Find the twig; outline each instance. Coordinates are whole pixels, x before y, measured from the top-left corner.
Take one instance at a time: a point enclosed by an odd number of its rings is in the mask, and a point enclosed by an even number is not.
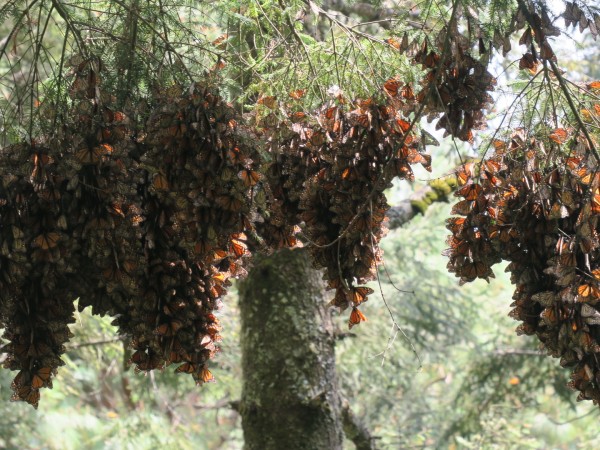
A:
[[[574,418],[561,422],[553,420],[551,417],[548,417],[548,420],[556,425],[563,425],[571,423],[581,419],[594,413],[598,412],[598,408],[596,406],[592,406],[588,412],[582,415],[574,417]]]
[[[344,432],[347,438],[353,442],[357,450],[376,450],[375,441],[375,437],[371,435],[370,431],[361,420],[354,415],[347,400],[344,400],[342,407],[342,419]]]
[[[493,355],[500,356],[547,356],[539,351],[522,349],[497,349],[493,351]]]
[[[104,340],[94,341],[79,343],[70,344],[67,346],[67,350],[74,350],[82,347],[95,346],[103,345],[121,341],[123,341],[125,338],[121,336],[118,337]]]
[[[194,409],[201,410],[208,410],[226,408],[239,412],[240,404],[240,400],[230,400],[229,395],[226,396],[212,404],[199,404],[193,405]]]

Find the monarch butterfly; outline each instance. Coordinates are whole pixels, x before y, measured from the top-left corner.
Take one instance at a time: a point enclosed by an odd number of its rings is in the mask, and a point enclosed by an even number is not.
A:
[[[255,186],[258,182],[260,179],[260,174],[257,172],[247,169],[243,169],[238,173],[238,177],[242,180],[245,186],[248,187]]]
[[[11,398],[11,401],[25,401],[30,404],[37,410],[39,404],[40,396],[39,390],[33,388],[27,385],[24,385],[17,388]]]
[[[596,341],[591,335],[591,334],[585,331],[581,331],[578,334],[579,341],[582,346],[588,351],[592,353],[597,353],[600,349],[600,347]]]
[[[226,293],[227,291],[225,288],[218,284],[215,284],[215,285],[207,289],[207,293],[211,299],[216,299],[220,297]]]
[[[434,51],[430,51],[427,55],[424,60],[424,64],[426,68],[432,69],[436,67],[440,58],[440,56],[436,53]]]
[[[92,148],[89,147],[80,149],[75,153],[75,157],[78,162],[85,165],[90,165],[97,164],[100,162],[103,152],[101,147],[96,146]]]
[[[154,188],[157,190],[168,190],[169,188],[169,183],[166,176],[161,172],[159,172],[154,175],[152,183]]]
[[[122,274],[119,268],[116,267],[112,265],[111,266],[107,268],[102,271],[103,278],[104,278],[108,281],[115,281],[120,282]]]
[[[262,96],[258,99],[257,104],[263,105],[269,108],[270,109],[275,109],[277,105],[277,100],[275,96]]]
[[[277,117],[274,113],[270,113],[261,119],[258,125],[261,127],[266,128],[271,128],[275,127],[279,123],[279,119]]]
[[[490,270],[487,265],[480,261],[474,261],[466,264],[460,269],[460,274],[464,277],[468,279],[482,278],[486,277],[490,275]]]
[[[368,296],[374,293],[373,289],[366,287],[353,287],[352,290],[351,299],[354,305],[357,306],[366,301]]]
[[[394,132],[402,135],[406,133],[410,128],[410,123],[402,119],[395,119],[392,123],[392,127]],[[405,144],[409,144],[410,143],[405,140]]]
[[[594,81],[587,84],[586,83],[586,87],[587,89],[600,90],[600,81]]]
[[[289,117],[292,122],[293,123],[297,123],[302,121],[306,119],[306,117],[307,117],[305,113],[301,111],[297,111],[290,114]]]
[[[227,253],[225,250],[221,249],[214,249],[212,253],[211,258],[213,262],[217,262],[222,260],[227,257]]]
[[[43,387],[51,387],[51,378],[53,370],[49,367],[41,367],[34,372],[32,376],[31,383],[31,387],[35,389],[39,389]]]
[[[495,160],[490,160],[492,159],[488,160],[483,161],[483,167],[484,171],[490,174],[497,174],[502,168],[502,164]]]
[[[557,128],[548,136],[550,140],[558,144],[563,144],[568,138],[568,133],[566,129],[562,128]]]
[[[326,119],[330,120],[333,119],[336,114],[338,110],[338,107],[336,106],[332,106],[334,107],[329,107],[325,112],[324,114]]]
[[[587,167],[580,167],[576,172],[576,174],[579,178],[581,183],[587,185],[591,183],[593,178],[597,181],[598,174],[597,172],[593,173],[590,172]]]
[[[103,143],[96,147],[99,149],[96,151],[106,154],[110,154],[114,152],[114,148],[112,145],[105,143]]]
[[[359,176],[358,171],[353,167],[346,167],[342,172],[341,176],[342,180],[349,180],[347,181],[356,180]]]
[[[41,234],[34,239],[33,244],[37,247],[45,251],[53,248],[57,246],[60,237],[59,233],[53,232]]]
[[[247,245],[238,239],[233,238],[230,240],[230,244],[229,248],[230,252],[234,254],[236,258],[239,258],[247,254]]]
[[[553,324],[557,323],[558,319],[555,308],[553,307],[547,307],[540,313],[540,317],[546,322],[549,324]],[[517,319],[519,319],[518,316]]]
[[[323,145],[326,141],[326,137],[324,133],[319,131],[313,131],[309,142],[313,147],[319,147]]]
[[[225,46],[221,44],[228,39],[228,34],[224,34],[220,36],[213,41],[212,40],[212,45],[213,45],[218,48],[221,49],[225,48]]]
[[[194,379],[195,379],[197,384],[200,384],[214,381],[214,377],[210,371],[205,367],[207,366],[203,366],[201,370],[193,375]]]
[[[461,215],[466,216],[471,213],[472,209],[475,204],[475,202],[471,200],[462,200],[457,203],[452,207],[451,214],[456,215]]]
[[[357,124],[364,128],[368,128],[371,124],[371,119],[369,115],[364,113],[363,114],[361,110],[356,110],[349,113],[349,117],[355,125],[356,124]]]
[[[411,86],[412,85],[407,84],[401,88],[400,94],[404,99],[409,100],[414,100],[415,98],[413,90]]]
[[[350,329],[354,326],[360,324],[360,322],[367,321],[366,317],[360,310],[355,307],[353,307],[352,312],[351,312],[348,324]]]
[[[483,190],[480,184],[475,183],[471,183],[463,186],[457,191],[455,195],[458,196],[463,197],[465,200],[472,201],[477,199]]]
[[[293,99],[298,100],[304,97],[306,93],[306,89],[299,89],[289,92],[289,96]]]
[[[578,287],[577,292],[581,297],[585,298],[589,297],[600,298],[600,288],[599,290],[596,286],[589,284],[583,284],[579,286]]]
[[[340,312],[346,309],[348,305],[348,301],[347,296],[345,290],[341,285],[341,281],[337,279],[333,281],[337,281],[336,286],[329,286],[335,288],[336,288],[336,293],[333,299],[329,302],[329,306],[336,307],[340,308]]]
[[[184,123],[176,123],[166,128],[166,135],[172,137],[172,138],[179,137],[183,136],[186,132],[188,128],[186,124]]]
[[[475,173],[475,166],[474,162],[469,162],[461,166],[460,166],[456,174],[459,185],[461,186],[467,183],[468,180],[474,177]]]
[[[186,304],[185,302],[181,300],[176,300],[178,301],[171,301],[164,305],[163,308],[164,313],[170,316],[172,316],[178,312],[186,308]]]
[[[459,132],[457,136],[460,139],[465,142],[473,143],[473,134],[471,129],[463,126]]]
[[[149,371],[158,368],[162,365],[163,360],[160,355],[150,350],[148,354],[144,351],[146,350],[138,349],[132,356],[129,361],[136,364],[136,372],[143,371]]]
[[[446,228],[452,232],[455,235],[459,234],[463,229],[466,222],[466,218],[464,217],[454,217],[446,219]]]
[[[369,108],[374,105],[374,100],[371,98],[367,98],[369,99],[361,99],[357,101],[359,108],[362,108],[360,109],[365,110]]]
[[[239,212],[242,208],[244,204],[241,200],[234,196],[228,195],[220,195],[215,199],[216,204],[226,210],[234,212]]]
[[[491,143],[494,148],[495,152],[497,155],[501,155],[506,151],[507,147],[507,146],[506,142],[498,139],[493,139]]]
[[[215,282],[216,283],[222,283],[226,282],[228,277],[229,277],[229,274],[225,272],[218,272],[214,274],[213,273],[212,278]]]
[[[177,373],[182,373],[191,374],[195,373],[197,369],[195,365],[190,363],[191,362],[185,362],[185,363],[179,366],[175,371]]]
[[[246,159],[239,147],[236,146],[231,149],[227,150],[227,155],[231,162],[235,164],[240,164],[244,163]]]
[[[399,88],[401,87],[401,83],[398,79],[394,78],[391,78],[384,83],[383,88],[385,93],[392,97],[394,97],[398,95]]]
[[[183,325],[183,323],[177,320],[173,320],[173,321],[161,324],[157,327],[154,332],[156,335],[168,337],[174,336],[177,332]]]
[[[165,350],[165,354],[167,365],[175,363],[176,364],[181,362],[185,359],[182,354],[183,350],[181,344],[178,344],[178,348],[171,346]]]
[[[401,42],[393,38],[387,38],[389,39],[385,39],[384,42],[397,50],[401,51]]]
[[[35,152],[32,157],[34,168],[32,172],[32,177],[36,177],[38,173],[44,166],[53,162],[53,160],[48,154]]]

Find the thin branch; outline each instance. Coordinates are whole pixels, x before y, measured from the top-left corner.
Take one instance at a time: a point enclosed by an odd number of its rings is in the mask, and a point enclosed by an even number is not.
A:
[[[361,420],[355,416],[351,409],[347,400],[344,400],[342,407],[342,419],[344,431],[347,438],[353,442],[356,447],[356,450],[375,450],[376,448],[375,442],[376,438],[372,436],[369,430]]]
[[[239,413],[240,405],[240,400],[230,400],[229,395],[226,396],[212,404],[197,404],[192,406],[198,410],[207,410],[220,409],[225,408],[233,410]]]
[[[98,346],[117,342],[122,341],[126,338],[124,337],[120,336],[118,337],[104,340],[84,342],[82,343],[76,343],[70,344],[67,346],[67,350],[74,350],[83,347],[94,346]]]
[[[564,425],[577,421],[590,415],[598,412],[598,408],[594,405],[588,412],[582,415],[577,416],[571,419],[561,422],[553,420],[551,417],[548,417],[548,421],[549,420],[556,425]]]
[[[535,350],[517,349],[497,349],[493,351],[493,355],[500,356],[548,356],[545,354]]]

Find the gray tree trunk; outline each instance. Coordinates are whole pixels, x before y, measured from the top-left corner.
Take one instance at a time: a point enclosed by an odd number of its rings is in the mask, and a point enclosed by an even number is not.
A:
[[[342,449],[343,445],[342,404],[336,382],[333,329],[320,275],[311,265],[308,255],[304,250],[284,250],[268,257],[256,255],[250,276],[240,284],[241,339],[243,375],[243,389],[240,407],[246,450]]]

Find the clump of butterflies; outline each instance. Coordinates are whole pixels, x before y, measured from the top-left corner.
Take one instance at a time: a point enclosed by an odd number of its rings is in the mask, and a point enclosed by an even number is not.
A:
[[[131,363],[144,372],[176,364],[176,372],[190,374],[198,384],[214,379],[206,364],[218,351],[220,324],[215,314],[232,279],[246,275],[244,266],[253,251],[269,252],[308,245],[316,267],[324,269],[329,289],[336,290],[331,304],[343,310],[351,306],[350,328],[367,319],[358,307],[374,292],[363,284],[375,278],[381,255],[378,244],[385,231],[387,205],[384,193],[394,177],[413,180],[412,163],[430,169],[431,158],[425,153],[425,139],[416,133],[415,120],[422,113],[439,114],[426,100],[432,88],[427,82],[416,96],[411,85],[393,77],[383,85],[383,101],[368,100],[350,101],[341,93],[313,114],[307,114],[299,107],[306,90],[291,91],[287,102],[266,95],[258,99],[252,125],[243,125],[236,111],[220,97],[214,82],[194,83],[187,89],[178,86],[156,91],[144,106],[117,108],[115,97],[102,88],[103,65],[101,59],[74,57],[70,62],[70,110],[47,137],[1,149],[0,222],[0,322],[5,331],[5,367],[16,371],[13,400],[39,405],[40,389],[51,387],[67,343],[72,336],[67,325],[73,322],[73,298],[79,298],[79,309],[91,306],[93,314],[112,315],[121,335],[130,337],[133,350]],[[475,124],[471,121],[449,132],[456,136]],[[421,64],[424,51],[414,56]]]
[[[478,163],[470,162],[462,166],[457,175],[460,187],[455,194],[462,199],[453,206],[453,214],[459,216],[448,219],[447,228],[453,233],[448,239],[448,267],[463,283],[479,278],[488,279],[493,276],[492,265],[502,260],[511,262],[507,268],[516,287],[510,316],[522,322],[517,329],[517,334],[536,335],[549,355],[560,359],[561,365],[572,369],[569,387],[579,391],[578,400],[590,399],[600,405],[600,362],[597,355],[600,351],[600,238],[598,232],[598,219],[600,212],[600,163],[584,135],[561,128],[555,128],[534,136],[519,128],[507,141],[493,140],[493,156]]]
[[[220,324],[215,314],[231,280],[244,274],[243,261],[250,255],[245,230],[252,230],[251,217],[257,212],[252,199],[260,177],[256,170],[262,161],[250,135],[237,123],[235,110],[223,101],[212,87],[194,84],[184,92],[179,86],[154,96],[151,112],[138,127],[127,114],[112,107],[116,100],[102,89],[102,62],[97,58],[71,60],[71,107],[67,118],[50,137],[0,149],[1,178],[0,197],[0,319],[8,344],[2,349],[8,355],[3,367],[18,371],[12,384],[14,401],[25,401],[37,408],[42,388],[50,388],[65,349],[64,345],[72,336],[67,325],[73,322],[74,298],[79,298],[79,309],[90,305],[94,314],[114,316],[120,334],[130,337],[134,351],[130,360],[140,372],[177,364],[176,372],[189,374],[200,384],[214,379],[206,363],[218,350]]]
[[[258,124],[267,139],[272,159],[267,171],[269,188],[278,202],[266,222],[271,227],[281,224],[296,226],[303,224],[303,232],[316,268],[325,268],[324,278],[336,293],[330,304],[343,310],[352,307],[348,326],[352,327],[367,319],[358,308],[373,293],[372,289],[361,285],[375,278],[376,268],[382,257],[378,244],[385,231],[386,212],[389,207],[383,191],[391,186],[391,180],[395,177],[412,180],[413,173],[410,165],[419,163],[429,171],[431,160],[425,153],[413,126],[401,111],[414,107],[415,99],[411,86],[395,78],[387,81],[383,88],[386,101],[377,105],[373,99],[351,102],[340,94],[310,117],[294,109],[294,105],[278,105],[274,99],[263,98],[258,101],[265,106],[262,121]],[[277,109],[282,119],[271,119]],[[297,92],[291,92],[290,97],[298,96]],[[296,239],[291,234],[285,239]]]
[[[433,119],[441,115],[436,125],[436,129],[445,129],[445,135],[452,135],[466,142],[473,143],[473,130],[485,129],[486,123],[484,110],[489,108],[493,100],[488,91],[492,91],[496,83],[496,79],[486,70],[486,66],[469,54],[467,50],[468,41],[463,43],[458,34],[450,40],[449,44],[451,52],[429,51],[426,40],[414,59],[427,71],[423,88],[417,96],[418,102],[426,107],[426,111]]]
[[[387,208],[383,191],[395,176],[412,180],[410,164],[419,163],[429,169],[430,161],[402,110],[416,101],[410,86],[392,78],[384,86],[386,101],[380,105],[371,100],[352,103],[340,97],[313,115],[292,111],[256,132],[239,123],[238,115],[209,82],[155,92],[144,110],[135,117],[115,107],[116,99],[102,88],[103,64],[99,58],[74,58],[70,62],[70,111],[50,136],[0,149],[0,319],[6,341],[4,367],[18,372],[12,384],[14,401],[25,401],[37,408],[42,388],[51,388],[67,342],[72,336],[67,324],[74,322],[74,298],[79,298],[78,308],[91,307],[94,314],[114,316],[120,334],[130,338],[133,352],[130,362],[143,373],[175,364],[176,372],[190,374],[198,384],[214,379],[206,364],[218,352],[220,325],[215,313],[232,279],[246,275],[244,265],[253,250],[267,252],[286,247],[301,247],[300,225],[304,225],[304,243],[310,244],[316,267],[325,267],[330,288],[337,290],[332,304],[343,309],[351,305],[350,327],[366,319],[357,308],[373,290],[361,285],[372,279],[381,256],[378,247]],[[269,110],[272,100],[261,97],[259,107]],[[295,101],[304,95],[302,89],[289,95]]]

